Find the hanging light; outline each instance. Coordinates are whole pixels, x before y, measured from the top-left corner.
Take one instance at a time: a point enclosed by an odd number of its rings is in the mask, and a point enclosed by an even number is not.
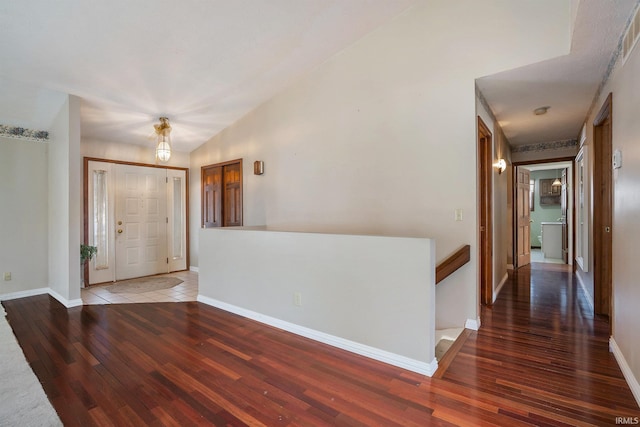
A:
[[[556,177],[554,181],[552,183],[552,187],[562,186],[562,182],[560,180],[557,175],[557,169],[556,171]]]
[[[165,117],[160,117],[160,123],[154,125],[155,131],[157,135],[156,158],[163,162],[167,162],[171,156],[171,144],[170,133],[172,129],[169,123],[169,119]]]

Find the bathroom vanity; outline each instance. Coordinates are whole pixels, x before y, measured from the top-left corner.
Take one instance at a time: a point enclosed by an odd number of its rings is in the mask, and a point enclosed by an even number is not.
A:
[[[562,235],[563,227],[563,222],[542,222],[541,225],[542,235],[541,249],[545,258],[563,259]]]

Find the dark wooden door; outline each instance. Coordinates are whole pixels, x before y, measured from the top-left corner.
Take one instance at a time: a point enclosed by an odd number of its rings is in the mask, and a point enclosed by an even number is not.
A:
[[[222,218],[222,167],[218,166],[202,167],[202,225],[204,228],[221,227],[223,223]]]
[[[202,167],[202,227],[205,228],[235,226],[240,226],[243,224],[242,189],[242,159]]]
[[[223,166],[224,201],[223,202],[223,226],[242,226],[242,171],[240,163],[234,163]]]
[[[562,170],[561,189],[561,211],[562,233],[562,254],[564,263],[568,263],[568,239],[567,216],[568,197],[567,190],[567,168]]]
[[[480,200],[479,201],[479,234],[480,238],[479,245],[480,285],[481,303],[485,305],[491,305],[493,302],[493,274],[492,265],[493,261],[492,257],[493,253],[492,224],[493,219],[492,210],[492,144],[492,135],[488,128],[478,115],[478,145],[477,149],[478,153],[478,175]]]
[[[613,200],[612,193],[612,111],[611,106],[612,98],[610,93],[594,123],[594,172],[593,181],[594,215],[593,223],[594,231],[594,306],[595,314],[611,316],[612,280],[612,204]]]

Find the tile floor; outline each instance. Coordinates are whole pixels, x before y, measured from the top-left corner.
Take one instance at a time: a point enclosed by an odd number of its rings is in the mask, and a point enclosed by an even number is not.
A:
[[[551,263],[556,264],[564,264],[564,261],[562,259],[546,258],[544,256],[541,250],[541,249],[532,248],[531,251],[531,262]]]
[[[107,288],[110,284],[91,286],[81,290],[81,298],[84,305],[112,304],[135,303],[160,302],[176,302],[195,301],[198,293],[198,274],[191,271],[184,271],[167,274],[162,276],[171,276],[181,278],[183,282],[169,289],[155,291],[143,293],[110,293]]]

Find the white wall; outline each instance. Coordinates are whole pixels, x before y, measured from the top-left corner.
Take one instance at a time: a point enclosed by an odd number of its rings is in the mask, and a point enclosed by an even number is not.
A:
[[[637,223],[640,212],[640,123],[638,116],[640,109],[640,49],[637,45],[623,67],[618,63],[587,122],[587,138],[589,169],[593,173],[593,122],[608,94],[612,92],[613,130],[613,150],[621,150],[623,159],[622,168],[614,171],[613,237],[613,337],[627,363],[636,383],[631,386],[636,398],[640,403],[640,341],[638,337],[638,328],[640,324],[640,287],[637,282],[640,275],[640,264],[637,260],[638,244],[640,240],[640,228]],[[589,288],[593,286],[593,257],[591,256],[589,274],[578,269],[578,273]]]
[[[50,133],[48,168],[48,221],[49,235],[48,246],[49,268],[48,272],[49,286],[55,296],[65,304],[77,304],[80,297],[80,234],[82,225],[80,139],[80,99],[70,95],[54,120]]]
[[[0,211],[0,295],[26,291],[48,287],[48,239],[47,154],[48,144],[0,137]],[[9,272],[13,275],[11,281],[3,281],[3,272]]]
[[[202,264],[200,268],[199,300],[328,343],[429,375],[435,371],[435,272],[433,240],[427,239],[289,232],[218,228],[200,230]],[[296,292],[301,296],[300,305],[295,304]]]
[[[451,310],[439,317],[439,327],[462,326],[467,318],[477,318],[476,181],[476,131],[475,78],[567,53],[570,40],[570,1],[549,0],[523,3],[505,0],[477,1],[424,1],[328,60],[321,67],[211,139],[191,154],[191,177],[198,177],[202,165],[239,158],[244,158],[244,225],[263,225],[343,232],[435,237],[438,259],[442,259],[464,244],[472,244],[472,262],[447,282],[452,299]],[[192,266],[198,263],[197,229],[200,224],[200,180],[191,179]],[[265,161],[265,174],[257,177],[251,173],[254,160]],[[454,222],[454,209],[463,208],[464,221]]]

